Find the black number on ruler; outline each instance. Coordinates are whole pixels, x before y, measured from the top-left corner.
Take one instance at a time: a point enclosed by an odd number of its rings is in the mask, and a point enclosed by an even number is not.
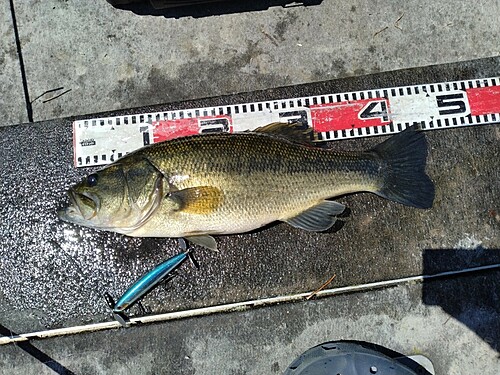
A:
[[[146,146],[150,144],[150,140],[149,129],[146,125],[145,127],[141,127],[139,128],[139,132],[142,133],[143,137],[143,145]]]
[[[460,114],[467,113],[467,108],[465,100],[464,93],[456,93],[452,94],[440,95],[436,96],[437,104],[439,108],[439,115]]]
[[[359,114],[359,119],[363,119],[382,118],[383,121],[389,121],[387,110],[387,105],[385,100],[383,101],[374,101],[367,104]]]

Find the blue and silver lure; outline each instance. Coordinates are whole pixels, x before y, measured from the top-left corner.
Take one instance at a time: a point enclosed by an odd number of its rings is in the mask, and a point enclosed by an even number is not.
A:
[[[123,325],[126,326],[129,320],[124,311],[132,306],[149,292],[162,281],[166,278],[186,260],[189,255],[191,257],[190,250],[186,250],[166,260],[138,279],[115,303],[112,297],[108,294],[105,295],[108,304],[112,310],[114,319],[118,321]],[[196,265],[193,258],[191,258],[195,265]]]

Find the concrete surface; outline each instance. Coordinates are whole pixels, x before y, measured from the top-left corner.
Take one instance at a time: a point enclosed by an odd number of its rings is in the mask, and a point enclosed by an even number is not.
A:
[[[114,8],[103,0],[93,2],[49,0],[13,0],[25,63],[28,89],[31,101],[49,90],[63,88],[33,101],[33,117],[35,121],[198,98],[229,94],[399,69],[499,55],[500,26],[497,16],[500,12],[499,0],[436,2],[431,0],[419,1],[379,2],[360,0],[347,2],[323,0],[319,5],[287,8],[272,6],[266,10],[237,13],[247,8],[227,4],[194,9],[196,15],[209,15],[211,9],[233,9],[226,14],[194,18],[172,11],[154,16],[147,13],[139,16],[132,12]],[[257,1],[265,10],[265,4],[286,4],[290,1]],[[10,95],[2,81],[1,96]],[[0,114],[10,113],[10,108],[1,106]],[[5,123],[17,123],[18,115]],[[1,0],[2,7],[8,7],[8,0]],[[64,92],[58,99],[44,102]]]
[[[90,170],[75,170],[72,164],[71,116],[104,111],[117,113],[144,112],[422,83],[496,76],[500,71],[498,1],[434,3],[413,1],[382,4],[359,0],[346,4],[332,0],[308,7],[284,8],[277,6],[251,12],[198,10],[194,19],[182,13],[153,13],[146,9],[118,10],[103,2],[13,0],[26,71],[26,82],[35,120],[60,119],[0,128],[0,335],[110,320],[102,295],[107,291],[118,297],[135,278],[178,250],[174,240],[133,239],[59,223],[54,212],[66,198],[64,189]],[[254,374],[281,373],[298,354],[324,341],[343,339],[369,340],[407,354],[423,353],[433,359],[438,374],[496,374],[499,365],[499,272],[492,272],[312,301],[220,315],[0,347],[0,373],[133,374]],[[149,314],[312,290],[336,273],[332,287],[500,263],[500,170],[498,166],[500,131],[497,125],[428,132],[431,151],[427,170],[437,186],[434,209],[422,211],[397,205],[365,193],[340,198],[351,210],[337,231],[321,234],[305,233],[281,224],[256,233],[220,238],[220,254],[197,250],[200,271],[185,265],[175,280],[154,290],[143,302]],[[28,122],[9,2],[0,0],[0,31],[4,42],[0,48],[0,111],[4,125]],[[363,149],[383,140],[379,138],[333,143],[332,148]],[[179,101],[269,88],[262,91],[175,103]],[[446,62],[450,64],[397,71],[393,70]],[[142,314],[135,307],[130,314]],[[498,56],[470,61],[465,59]]]
[[[336,286],[349,285],[421,274],[423,265],[422,250],[481,246],[487,249],[498,248],[499,222],[490,212],[499,212],[500,186],[492,182],[500,180],[500,171],[496,162],[500,157],[498,125],[434,131],[427,133],[431,151],[428,162],[428,171],[436,186],[436,197],[432,210],[419,210],[392,203],[370,194],[358,194],[339,198],[352,212],[343,221],[344,226],[328,233],[310,233],[282,224],[254,233],[218,238],[220,254],[200,249],[197,254],[202,267],[200,272],[188,267],[183,268],[184,278],[154,292],[147,300],[153,312],[177,310],[311,290],[337,273]],[[33,330],[40,324],[49,327],[59,327],[77,322],[98,321],[107,318],[102,296],[107,291],[116,296],[121,294],[132,281],[179,250],[176,240],[130,238],[116,234],[97,231],[60,222],[55,212],[67,200],[66,189],[88,173],[88,169],[77,170],[73,167],[71,122],[63,119],[37,124],[37,138],[32,138],[33,124],[0,128],[1,159],[7,167],[0,169],[0,191],[4,201],[0,209],[2,228],[0,255],[2,261],[0,313],[27,315],[23,320],[15,319],[14,331]],[[419,76],[424,82],[441,78],[442,67],[386,73],[364,78],[363,82],[389,80],[393,85],[404,85]],[[447,65],[447,71],[457,71],[458,65],[464,68],[456,79],[475,78],[498,68],[500,58],[475,62],[476,71],[466,69],[464,64]],[[382,140],[373,138],[334,143],[329,146],[347,149],[367,149]],[[327,94],[338,87],[355,90],[353,79],[324,82],[317,88]],[[305,96],[309,85],[285,89],[290,95]],[[217,102],[233,103],[238,101],[233,96],[203,101],[209,106]],[[477,259],[479,265],[491,260],[486,253]],[[200,107],[200,102],[190,101],[189,106]]]
[[[308,348],[327,341],[344,339],[370,341],[408,355],[422,354],[432,359],[437,374],[456,375],[472,374],[497,375],[500,364],[498,352],[500,333],[498,279],[498,272],[430,282],[421,285],[407,285],[368,293],[344,295],[313,301],[281,305],[262,309],[169,322],[162,324],[51,339],[32,343],[32,348],[24,344],[0,348],[0,374],[24,373],[51,374],[194,374],[281,374],[294,359]],[[32,353],[50,363],[43,364],[25,352]],[[453,304],[456,310],[452,313],[442,305]],[[59,371],[50,370],[49,365]],[[478,335],[485,337],[484,342]]]
[[[0,34],[1,38],[0,51],[0,118],[1,116],[0,126],[27,122],[28,118],[26,108],[26,103],[24,95],[20,64],[17,51],[14,29],[14,24],[12,19],[10,6],[8,0],[0,0]]]
[[[497,161],[500,155],[498,126],[480,126],[427,132],[431,148],[427,169],[436,186],[435,207],[426,211],[401,206],[368,194],[358,194],[340,198],[351,210],[343,225],[330,233],[308,233],[280,224],[255,233],[219,238],[220,253],[199,250],[196,254],[201,266],[199,271],[187,266],[183,267],[178,278],[158,288],[145,298],[144,305],[150,314],[313,290],[336,273],[334,287],[477,266],[500,263],[499,185],[500,173]],[[0,251],[1,271],[0,321],[5,335],[10,331],[19,333],[110,320],[102,295],[108,290],[117,297],[137,277],[178,250],[176,241],[165,239],[135,239],[58,222],[56,211],[66,198],[64,189],[90,170],[75,170],[72,164],[71,120],[61,119],[36,124],[36,138],[32,137],[33,125],[27,124],[0,128],[1,159],[6,167],[0,169],[1,219]],[[266,352],[260,351],[268,330],[258,329],[251,339],[258,341],[251,355],[235,353],[246,349],[236,344],[234,358],[224,355],[235,338],[238,332],[227,327],[247,326],[249,336],[256,311],[234,315],[224,328],[206,323],[217,317],[195,319],[194,331],[201,341],[189,343],[189,348],[197,348],[214,360],[187,364],[179,355],[178,340],[161,356],[149,348],[167,340],[152,328],[130,330],[130,342],[139,342],[143,349],[135,350],[137,361],[123,363],[111,352],[95,349],[94,338],[107,333],[77,336],[73,346],[86,355],[73,367],[81,373],[104,373],[117,370],[133,374],[135,365],[157,374],[164,365],[169,367],[163,373],[211,373],[207,368],[223,367],[220,373],[252,373],[241,357],[250,358],[264,366]],[[411,320],[413,329],[424,322],[428,325],[419,328],[422,336],[440,331],[439,323],[449,318],[464,337],[431,346],[428,354],[443,368],[474,370],[479,366],[467,355],[444,361],[443,348],[461,353],[469,347],[462,342],[470,341],[486,370],[498,365],[498,336],[489,332],[498,332],[498,272],[491,274],[492,281],[469,292],[471,299],[481,296],[493,302],[484,305],[474,302],[466,313],[463,309],[464,290],[442,284],[442,295],[425,294],[421,297],[423,304],[438,305],[443,309],[417,309]],[[246,97],[267,98],[332,92],[336,89],[347,90],[489,76],[498,71],[500,57],[426,68],[413,69],[252,93],[161,106],[165,109],[239,102]],[[375,306],[386,306],[361,322],[378,321],[388,340],[394,321],[373,318],[389,311],[404,317],[409,314],[398,300],[384,305],[372,291],[359,296]],[[284,321],[263,319],[272,325],[279,324],[284,331],[303,319],[310,325],[318,325],[317,316],[306,311],[304,316],[291,314]],[[382,140],[372,138],[333,143],[329,146],[347,149],[364,149]],[[317,345],[319,337],[314,329],[294,338],[292,329],[289,339],[293,348],[300,340]],[[400,341],[379,341],[410,351],[409,342],[417,338],[408,329]],[[2,346],[8,364],[19,363],[28,354]],[[347,324],[344,338],[362,338],[359,323]],[[283,348],[282,361],[272,367],[279,373],[304,346],[286,357]],[[45,357],[73,358],[75,354],[54,354],[42,344]],[[345,312],[357,307],[352,301],[339,309]],[[205,323],[213,330],[199,336]],[[68,338],[51,340],[57,346]],[[160,324],[170,333],[171,323]],[[190,349],[188,358],[197,357]],[[142,313],[137,307],[130,314]],[[185,327],[173,332],[185,333]],[[222,361],[229,358],[230,362],[222,366]],[[262,373],[262,366],[254,373]]]

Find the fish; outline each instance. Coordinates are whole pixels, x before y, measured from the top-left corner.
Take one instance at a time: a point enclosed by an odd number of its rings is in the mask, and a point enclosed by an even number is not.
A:
[[[412,126],[366,151],[341,151],[317,146],[311,129],[300,123],[273,123],[249,132],[203,134],[173,139],[147,146],[131,153],[87,177],[68,189],[69,205],[58,212],[59,218],[64,221],[97,229],[115,232],[134,237],[161,237],[184,238],[197,245],[216,250],[217,245],[213,235],[226,235],[249,232],[274,222],[283,222],[306,231],[321,232],[331,228],[346,207],[332,198],[358,192],[369,192],[403,205],[424,209],[432,208],[435,192],[434,184],[425,171],[428,147],[424,133]]]

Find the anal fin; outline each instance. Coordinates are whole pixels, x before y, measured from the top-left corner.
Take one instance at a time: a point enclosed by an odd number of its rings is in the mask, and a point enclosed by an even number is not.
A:
[[[341,214],[345,209],[344,205],[334,201],[324,201],[319,204],[310,208],[296,216],[292,218],[285,220],[286,223],[300,229],[317,232],[326,230],[333,226],[336,220],[335,216]]]

